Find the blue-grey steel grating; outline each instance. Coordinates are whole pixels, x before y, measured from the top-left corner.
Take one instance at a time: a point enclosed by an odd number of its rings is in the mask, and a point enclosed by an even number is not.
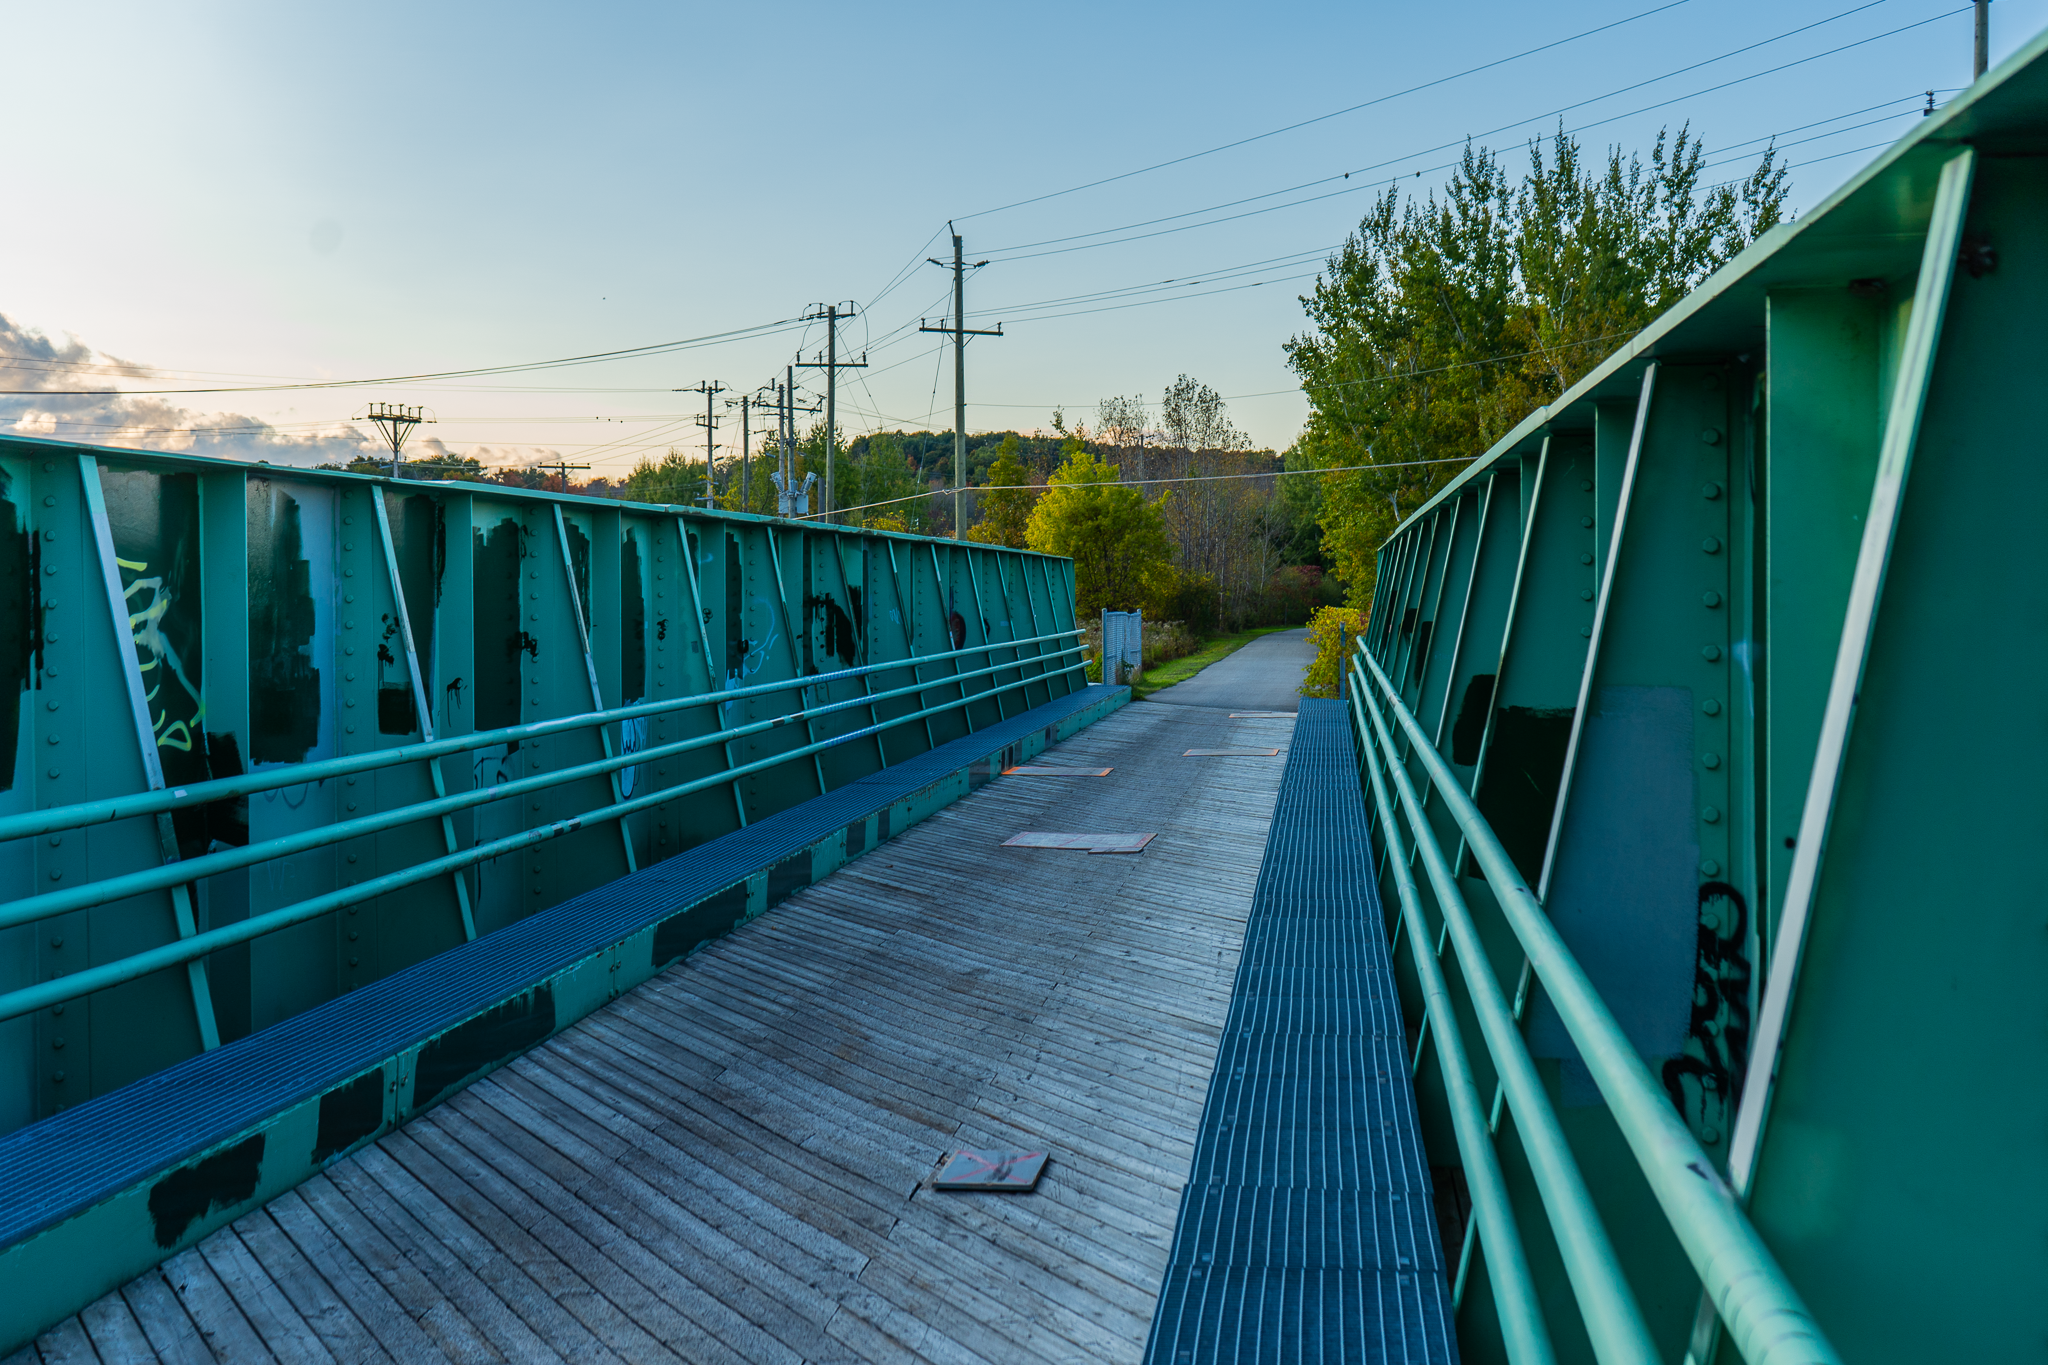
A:
[[[1214,1362],[1456,1362],[1447,1276],[1415,1106],[1349,723],[1342,702],[1302,702],[1246,929],[1245,943],[1148,1346],[1147,1365],[1210,1365]]]
[[[860,779],[462,945],[236,1041],[0,1137],[0,1247],[12,1244],[242,1131],[672,914],[805,849],[824,836],[970,766],[970,785],[978,785],[1000,770],[1008,747],[1114,695],[1120,688],[1088,686]]]

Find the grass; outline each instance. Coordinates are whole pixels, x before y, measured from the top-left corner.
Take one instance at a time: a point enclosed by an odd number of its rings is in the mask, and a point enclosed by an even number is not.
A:
[[[1142,700],[1159,690],[1185,681],[1254,640],[1266,635],[1298,628],[1290,626],[1269,626],[1213,637],[1194,653],[1147,670],[1139,681],[1133,684],[1133,700]]]

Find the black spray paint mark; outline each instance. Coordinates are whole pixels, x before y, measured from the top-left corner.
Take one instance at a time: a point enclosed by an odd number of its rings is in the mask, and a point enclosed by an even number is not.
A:
[[[1539,878],[1576,709],[1513,707],[1500,708],[1476,804],[1527,883],[1533,887]]]
[[[181,858],[193,858],[222,847],[242,847],[248,844],[248,800],[246,796],[220,799],[201,806],[180,808],[171,813]],[[225,778],[243,775],[245,769],[236,735],[229,733],[202,732],[206,768],[212,778]]]
[[[413,1110],[422,1110],[483,1071],[519,1055],[551,1035],[555,1027],[555,1011],[551,986],[544,984],[440,1035],[422,1048],[416,1065]]]
[[[380,735],[409,735],[418,732],[417,709],[413,692],[409,685],[384,685],[378,689],[378,719]]]
[[[856,660],[859,648],[859,638],[852,617],[828,594],[809,598],[806,604],[809,609],[822,614],[824,625],[824,641],[826,652],[840,658],[845,665],[852,666]]]
[[[591,564],[591,545],[581,528],[572,520],[564,518],[564,528],[569,546],[572,574],[587,631],[589,623]]]
[[[261,1133],[221,1152],[173,1172],[157,1181],[150,1193],[148,1202],[158,1246],[169,1249],[178,1243],[194,1221],[216,1209],[230,1210],[251,1199],[256,1190],[267,1137]]]
[[[744,662],[751,643],[744,637],[743,584],[742,560],[737,538],[729,534],[725,538],[726,544],[725,567],[725,630],[727,650],[726,675],[729,680],[742,679]],[[705,616],[709,623],[709,608]]]
[[[798,891],[812,884],[812,855],[807,849],[776,864],[769,871],[764,908],[772,908]]]
[[[176,786],[209,778],[203,739],[204,710],[203,665],[205,657],[197,476],[103,467],[101,476],[115,558],[150,722],[165,780]]]
[[[622,614],[621,652],[621,704],[631,704],[644,699],[646,692],[647,655],[647,607],[642,580],[642,567],[637,529],[629,528],[624,537],[621,556],[621,592]]]
[[[321,699],[320,673],[311,660],[315,621],[310,565],[303,552],[299,503],[267,479],[251,479],[248,484],[248,539],[251,763],[302,761],[318,740]]]
[[[445,524],[441,508],[426,495],[413,495],[400,500],[391,519],[394,552],[414,653],[424,674],[432,668],[435,618],[445,567]]]
[[[1491,706],[1496,674],[1478,674],[1469,680],[1452,732],[1453,764],[1470,767],[1477,764]]]
[[[748,885],[743,882],[730,887],[679,913],[668,917],[657,925],[652,944],[651,965],[657,970],[686,955],[699,944],[729,932],[746,916]]]
[[[966,647],[967,634],[967,625],[963,616],[955,610],[948,617],[949,634],[955,651]]]
[[[326,1093],[320,1100],[317,1132],[311,1160],[316,1164],[344,1151],[376,1133],[382,1125],[384,1114],[385,1073],[380,1067]]]
[[[492,729],[518,724],[520,719],[520,658],[527,638],[521,626],[520,585],[522,566],[521,527],[515,519],[503,518],[487,534],[480,528],[474,533],[473,606],[475,728]]]
[[[1742,892],[1725,881],[1707,881],[1698,888],[1700,916],[1693,1003],[1685,1053],[1662,1063],[1662,1079],[1675,1107],[1703,1137],[1710,1130],[1718,1140],[1730,1132],[1729,1119],[1743,1083],[1749,1049],[1751,964],[1747,957],[1748,910]]]
[[[1427,666],[1430,642],[1433,629],[1433,621],[1423,621],[1417,629],[1413,653],[1411,676],[1413,681],[1420,682]]]
[[[39,633],[37,627],[39,587],[34,539],[20,510],[10,496],[13,490],[4,472],[0,472],[0,792],[13,788],[22,699],[29,686]]]

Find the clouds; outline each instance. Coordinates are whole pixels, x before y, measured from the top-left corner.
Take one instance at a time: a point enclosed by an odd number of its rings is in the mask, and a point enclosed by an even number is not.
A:
[[[57,342],[0,314],[0,391],[0,433],[93,444],[294,465],[340,462],[380,453],[384,446],[375,432],[349,422],[305,423],[302,429],[287,429],[239,413],[188,409],[169,397],[76,392],[116,388],[121,382],[161,377],[150,366],[97,352],[73,336]],[[446,451],[437,440],[431,443],[437,454]]]

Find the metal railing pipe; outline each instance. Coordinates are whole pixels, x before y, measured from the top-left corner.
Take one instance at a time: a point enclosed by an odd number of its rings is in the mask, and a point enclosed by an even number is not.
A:
[[[485,788],[470,790],[361,817],[30,897],[0,907],[0,930],[166,888],[424,820],[428,820],[591,777],[597,777],[826,715],[930,688],[914,684],[779,716],[625,755],[610,757]],[[1007,662],[951,676],[968,680],[1012,668]],[[995,690],[1008,691],[1023,685],[1022,680]],[[1074,646],[1050,658],[1078,653]],[[948,708],[962,704],[951,698]]]
[[[177,940],[122,959],[0,995],[0,1023],[203,957],[209,954],[433,878],[579,830],[588,824],[619,818],[792,760],[1023,686],[1021,679],[767,758],[485,843],[233,924]],[[1057,676],[1086,668],[1078,663],[1040,676]]]
[[[759,684],[734,689],[589,712],[346,756],[269,768],[235,776],[0,817],[0,842],[178,809],[445,756],[502,743],[522,742],[568,731],[861,678],[896,669],[913,669],[920,664],[1083,635],[1083,629],[1073,629],[1037,636]],[[1001,665],[1020,669],[1041,659],[1064,657],[1071,649]],[[931,691],[938,685],[927,680],[909,691]],[[1027,681],[1043,681],[1047,673],[1033,674]]]
[[[1836,1365],[1840,1359],[1711,1162],[1652,1077],[1474,803],[1369,652],[1357,653],[1452,813],[1540,981],[1550,997],[1632,1152],[1742,1356],[1754,1365]]]
[[[1349,684],[1370,721],[1439,904],[1485,1042],[1501,1082],[1595,1354],[1603,1365],[1656,1365],[1661,1359],[1524,1041],[1452,871],[1428,823],[1419,798],[1375,703],[1354,678]]]
[[[1364,756],[1422,994],[1426,1020],[1438,1020],[1434,1035],[1455,1135],[1485,1253],[1493,1297],[1508,1357],[1512,1365],[1551,1365],[1555,1357],[1490,1132],[1442,970],[1377,759],[1383,757],[1367,728],[1355,685],[1349,689],[1364,745]],[[1430,837],[1426,831],[1417,831],[1418,841]]]

